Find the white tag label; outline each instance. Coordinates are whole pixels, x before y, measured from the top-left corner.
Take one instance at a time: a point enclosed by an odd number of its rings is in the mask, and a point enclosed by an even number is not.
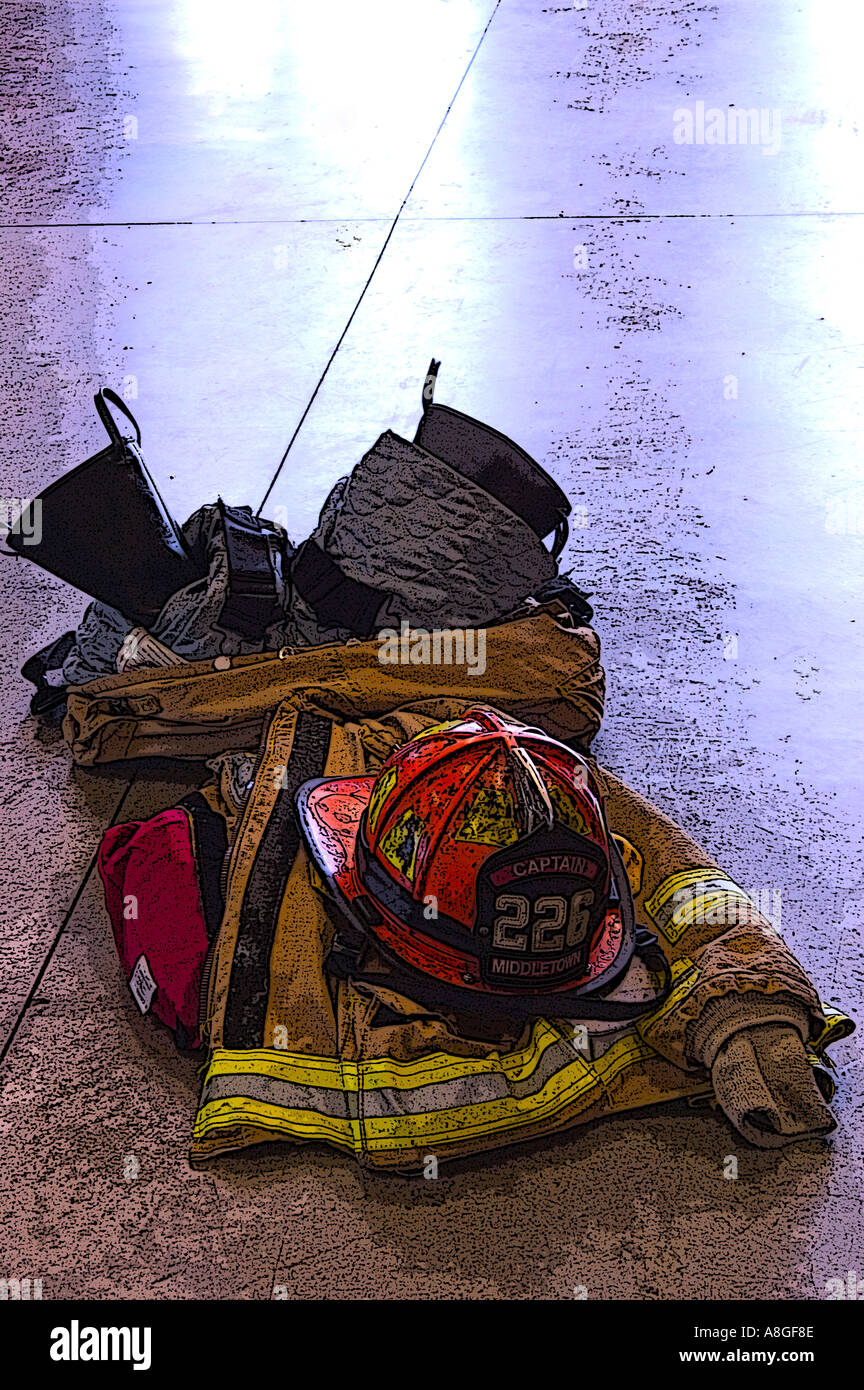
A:
[[[132,994],[142,1014],[146,1014],[150,1008],[158,986],[152,975],[145,955],[142,954],[136,962],[129,983]]]

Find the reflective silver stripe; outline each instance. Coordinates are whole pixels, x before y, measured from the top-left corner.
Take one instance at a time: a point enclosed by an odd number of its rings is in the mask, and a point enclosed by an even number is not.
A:
[[[409,1088],[375,1087],[364,1088],[361,1093],[363,1115],[370,1118],[386,1118],[409,1114],[429,1113],[507,1099],[525,1099],[541,1091],[555,1074],[580,1059],[574,1045],[562,1039],[548,1045],[530,1076],[511,1080],[501,1071],[479,1073],[440,1082],[425,1082]],[[359,1119],[360,1099],[355,1091],[305,1085],[256,1074],[217,1074],[206,1083],[201,1100],[202,1107],[211,1102],[242,1097],[290,1110],[307,1110],[336,1118]]]
[[[335,1118],[358,1119],[358,1104],[356,1092],[335,1088],[309,1086],[257,1074],[216,1074],[206,1084],[201,1095],[200,1108],[211,1102],[244,1097],[289,1110],[310,1110]]]

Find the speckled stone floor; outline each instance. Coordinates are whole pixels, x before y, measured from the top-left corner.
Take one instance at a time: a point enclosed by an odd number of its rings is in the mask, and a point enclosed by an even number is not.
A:
[[[602,0],[556,6],[537,0],[333,0],[326,6],[198,0],[8,0],[0,42],[5,159],[0,177],[1,497],[27,497],[100,445],[90,396],[100,382],[124,391],[143,426],[146,458],[177,515],[216,495],[257,505],[296,426],[312,403],[267,505],[301,539],[329,487],[385,429],[413,430],[429,356],[444,359],[437,396],[513,435],[561,481],[578,511],[567,559],[594,600],[610,680],[599,755],[686,825],[742,883],[782,904],[782,929],[828,999],[856,1012],[864,971],[859,705],[863,531],[860,240],[864,228],[858,66],[864,20],[842,2]],[[30,719],[20,661],[78,619],[84,598],[36,569],[3,559],[0,866],[0,1278],[42,1278],[44,1297],[353,1298],[571,1298],[578,1284],[593,1298],[824,1298],[827,1280],[863,1271],[861,1038],[837,1047],[839,1128],[831,1140],[768,1154],[745,1148],[721,1116],[674,1106],[443,1169],[437,1182],[371,1177],[324,1148],[270,1148],[193,1173],[186,1159],[197,1088],[194,1065],[137,1013],[118,971],[92,859],[104,826],[170,804],[183,783],[176,768],[73,770],[58,730]],[[729,111],[743,114],[750,141],[729,143]],[[725,140],[698,139],[721,110]],[[739,1157],[738,1181],[722,1179],[726,1154]]]

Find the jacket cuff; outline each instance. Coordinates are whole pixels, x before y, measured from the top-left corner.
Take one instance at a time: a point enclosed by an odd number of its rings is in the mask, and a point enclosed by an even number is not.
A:
[[[738,1131],[751,1143],[761,1148],[776,1148],[796,1141],[823,1137],[835,1129],[836,1123],[818,1086],[815,1073],[796,1030],[788,1025],[768,1023],[744,1029],[732,1035],[719,1051],[711,1071],[712,1084],[719,1105]]]
[[[805,1005],[791,995],[780,992],[768,996],[753,990],[742,993],[733,992],[709,999],[699,1017],[691,1023],[687,1033],[687,1048],[688,1060],[711,1070],[719,1052],[733,1035],[745,1029],[762,1024],[778,1024],[793,1028],[805,1045],[809,1036],[809,1015]]]

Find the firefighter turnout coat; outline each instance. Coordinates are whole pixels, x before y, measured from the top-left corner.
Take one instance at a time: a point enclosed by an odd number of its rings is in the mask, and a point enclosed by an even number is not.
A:
[[[325,1141],[375,1167],[408,1170],[566,1129],[599,1116],[681,1098],[713,1103],[712,1067],[728,1040],[756,1024],[774,1024],[799,1048],[822,1097],[834,1090],[826,1046],[853,1028],[847,1017],[822,1005],[816,990],[769,920],[738,883],[680,828],[610,771],[589,760],[632,886],[638,922],[654,931],[672,969],[672,989],[661,1005],[634,1024],[581,1026],[579,1019],[540,1017],[491,1035],[481,1019],[429,1009],[395,989],[386,964],[368,946],[361,978],[339,978],[327,968],[339,920],[303,844],[295,809],[295,792],[308,779],[372,773],[401,741],[482,701],[587,749],[602,714],[603,676],[596,633],[579,627],[555,603],[533,607],[487,630],[486,671],[472,675],[455,665],[381,664],[377,642],[347,644],[219,661],[106,677],[71,692],[64,732],[82,764],[157,754],[197,758],[257,747],[251,789],[238,790],[224,774],[203,791],[198,810],[227,829],[228,853],[222,865],[200,862],[199,873],[215,875],[223,913],[203,970],[200,1021],[207,1055],[192,1145],[194,1162],[271,1140]],[[750,1100],[738,1084],[720,1094],[723,1106],[740,1128]]]

